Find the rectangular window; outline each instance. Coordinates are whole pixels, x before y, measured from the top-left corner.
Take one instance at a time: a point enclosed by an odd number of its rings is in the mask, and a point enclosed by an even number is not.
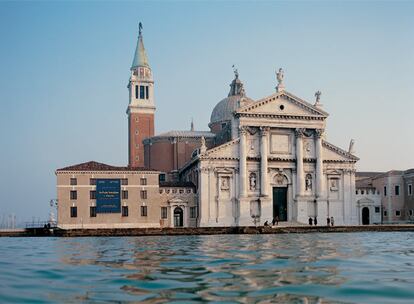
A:
[[[146,93],[146,99],[149,99],[149,87],[147,86],[145,87]]]
[[[196,207],[190,207],[190,218],[196,218]]]
[[[410,195],[411,197],[412,193],[412,184],[409,184],[408,187],[408,195]]]
[[[142,190],[141,189],[140,194],[141,199],[147,199],[147,191],[146,190]]]
[[[90,185],[96,185],[96,179],[95,178],[91,178],[90,181]]]
[[[140,99],[145,99],[145,87],[144,86],[140,86]]]
[[[128,185],[128,179],[127,178],[123,178],[122,180],[121,178],[121,185]]]
[[[70,185],[77,185],[77,178],[70,178]]]
[[[122,190],[122,199],[128,199],[128,191],[126,190]]]
[[[77,207],[73,206],[71,207],[70,208],[70,217],[72,218],[76,218],[77,216]]]
[[[77,191],[75,190],[71,190],[70,193],[70,200],[77,200]]]
[[[166,176],[166,175],[162,173],[160,174],[159,175],[159,182],[165,182]]]
[[[387,188],[388,187],[384,186],[384,196],[387,196]]]
[[[395,195],[398,196],[399,196],[399,192],[400,188],[399,185],[396,185],[395,188]]]
[[[135,99],[138,99],[139,95],[138,94],[138,85],[136,85],[135,88]]]
[[[387,216],[387,212],[388,211],[384,210],[383,215],[386,216]]]
[[[147,185],[147,178],[141,178],[140,181],[140,185]]]
[[[147,206],[141,206],[141,216],[147,216]]]
[[[167,207],[161,207],[161,217],[162,219],[166,219],[167,217]]]
[[[413,216],[413,210],[409,210],[409,216]]]
[[[94,190],[90,191],[90,199],[92,200],[96,199],[96,191],[92,191]]]
[[[122,215],[123,217],[127,217],[128,215],[128,206],[122,206]]]
[[[96,217],[96,207],[95,206],[91,206],[90,209],[90,217]]]
[[[380,207],[375,207],[375,213],[379,213],[380,211]]]
[[[400,216],[401,215],[401,211],[400,210],[396,210],[395,213],[396,216]]]

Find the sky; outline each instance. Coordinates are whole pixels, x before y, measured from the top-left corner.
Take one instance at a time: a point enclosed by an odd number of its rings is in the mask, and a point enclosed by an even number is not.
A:
[[[316,90],[322,91],[321,102],[328,113],[327,140],[347,150],[351,137],[355,140],[356,155],[361,158],[357,166],[360,171],[402,170],[414,167],[413,117],[414,113],[414,1],[356,1],[219,1],[73,2],[15,2],[0,2],[0,216],[15,213],[19,222],[48,218],[49,200],[56,197],[56,169],[91,160],[117,165],[127,165],[127,114],[128,96],[127,85],[138,33],[138,23],[142,21],[145,46],[155,81],[156,115],[155,132],[189,129],[192,117],[198,130],[206,130],[214,105],[227,96],[233,75],[232,64],[236,65],[249,97],[257,99],[273,94],[277,83],[275,69],[284,68],[286,90],[313,103]]]

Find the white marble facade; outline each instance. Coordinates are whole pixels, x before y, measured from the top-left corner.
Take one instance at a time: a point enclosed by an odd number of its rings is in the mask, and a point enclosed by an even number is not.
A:
[[[248,226],[272,221],[275,215],[282,221],[307,224],[309,217],[318,217],[318,225],[326,225],[326,217],[333,217],[336,225],[349,225],[358,224],[358,210],[355,197],[355,165],[358,160],[354,155],[333,145],[326,141],[324,132],[328,115],[321,107],[318,94],[316,104],[311,104],[285,91],[279,87],[276,93],[256,101],[238,102],[240,106],[231,114],[231,140],[211,149],[205,149],[180,171],[182,178],[194,181],[198,187],[198,226]],[[241,101],[245,98],[242,93],[239,97]]]

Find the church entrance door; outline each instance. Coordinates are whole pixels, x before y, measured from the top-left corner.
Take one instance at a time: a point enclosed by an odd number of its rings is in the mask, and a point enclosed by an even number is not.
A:
[[[174,227],[183,227],[183,212],[182,208],[178,207],[177,206],[174,210]]]
[[[362,224],[364,225],[368,225],[370,224],[370,220],[369,209],[368,207],[364,207],[362,210]]]
[[[273,190],[273,215],[274,219],[277,215],[279,219],[279,221],[287,221],[288,217],[287,216],[287,187],[274,187]]]

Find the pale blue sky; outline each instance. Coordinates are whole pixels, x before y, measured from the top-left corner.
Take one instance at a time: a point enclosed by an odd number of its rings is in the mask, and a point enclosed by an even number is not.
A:
[[[197,129],[206,129],[214,105],[227,95],[233,75],[231,65],[236,63],[248,95],[255,99],[272,94],[276,83],[274,70],[284,67],[286,90],[313,103],[315,90],[321,90],[324,107],[330,114],[327,131],[329,141],[346,149],[351,138],[356,140],[356,152],[361,159],[358,165],[360,170],[376,170],[405,169],[414,167],[414,143],[412,118],[414,113],[414,2],[341,2],[337,1],[271,2],[207,2],[158,2],[0,2],[0,9],[0,194],[0,215],[15,212],[21,221],[36,217],[47,218],[48,201],[56,196],[54,170],[67,165],[93,160],[118,165],[127,164],[127,117],[125,113],[128,101],[127,83],[138,32],[138,21],[144,24],[144,40],[155,79],[156,111],[156,132],[189,128],[192,116]]]

